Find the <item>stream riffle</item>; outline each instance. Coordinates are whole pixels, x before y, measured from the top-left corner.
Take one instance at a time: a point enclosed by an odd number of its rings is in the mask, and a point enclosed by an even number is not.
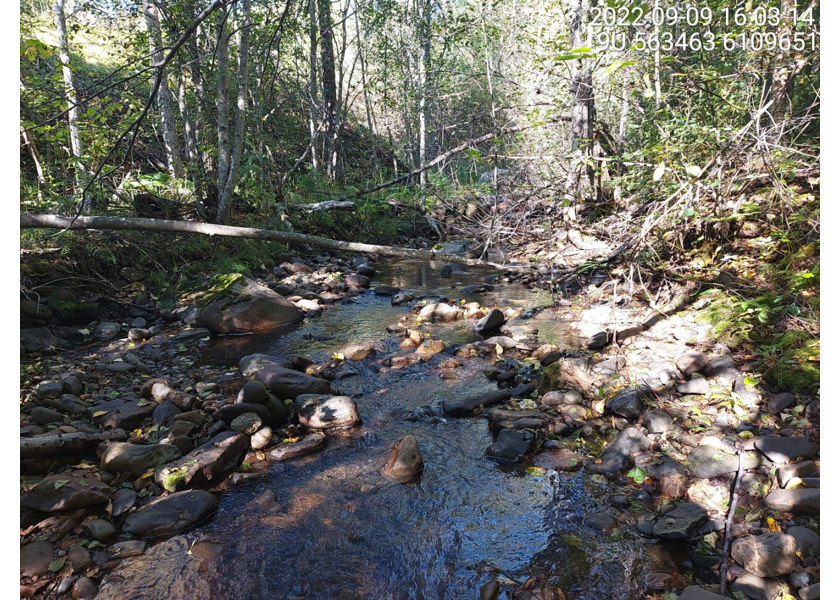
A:
[[[352,370],[337,383],[346,393],[355,395],[363,425],[349,432],[333,434],[325,451],[272,466],[264,479],[235,487],[222,496],[218,512],[208,524],[152,546],[143,556],[126,559],[104,582],[100,598],[234,599],[317,598],[448,599],[477,598],[481,585],[496,578],[523,581],[542,574],[572,599],[640,598],[642,566],[651,562],[650,544],[633,534],[629,514],[606,506],[607,487],[593,481],[586,472],[527,474],[528,461],[517,465],[499,464],[482,456],[494,437],[485,417],[409,422],[401,417],[411,409],[496,388],[480,372],[487,364],[476,358],[458,369],[459,379],[440,379],[434,368],[446,356],[435,357],[430,362],[403,370],[381,369],[374,360],[347,364]],[[396,350],[397,340],[388,340],[384,329],[410,311],[370,292],[348,303],[330,307],[322,316],[290,330],[259,336],[217,339],[205,348],[203,360],[232,366],[245,354],[260,352],[279,355],[302,354],[321,361],[351,343],[370,338],[381,340],[387,350]],[[436,277],[438,265],[403,260],[382,268],[375,282],[427,294],[482,301],[482,305],[539,307],[553,304],[549,294],[503,285],[479,299],[468,296],[462,287],[483,281],[486,272],[456,273],[451,280]],[[409,433],[417,437],[426,467],[418,483],[392,484],[380,475],[392,444]],[[567,333],[555,312],[545,311],[533,320],[542,341],[560,342]],[[611,512],[623,524],[610,536],[582,526],[584,513]],[[461,325],[433,325],[436,338],[460,344],[476,337]]]

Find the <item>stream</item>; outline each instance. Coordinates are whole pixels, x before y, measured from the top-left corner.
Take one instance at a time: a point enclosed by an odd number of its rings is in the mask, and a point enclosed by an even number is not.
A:
[[[441,379],[435,366],[450,355],[446,351],[426,363],[401,370],[381,370],[375,360],[346,363],[348,370],[336,384],[357,402],[363,425],[350,431],[331,434],[325,451],[271,466],[266,478],[234,487],[222,496],[218,513],[204,526],[153,545],[143,556],[127,559],[105,579],[99,598],[200,599],[372,598],[391,599],[476,599],[482,585],[496,578],[521,582],[542,573],[571,599],[641,598],[643,572],[663,554],[633,532],[630,510],[610,508],[605,499],[611,491],[587,472],[528,474],[530,463],[500,464],[482,456],[494,437],[485,417],[409,422],[401,416],[415,408],[497,388],[481,372],[488,364],[480,359],[466,360],[455,379]],[[245,354],[305,355],[322,362],[342,348],[365,339],[381,340],[386,353],[396,352],[399,339],[384,332],[411,309],[391,306],[389,298],[368,293],[327,309],[321,317],[280,333],[215,339],[203,349],[203,361],[232,366]],[[379,272],[373,285],[392,285],[424,294],[479,301],[485,306],[536,308],[553,305],[549,294],[503,283],[481,298],[464,293],[464,286],[483,282],[490,273],[474,270],[441,280],[438,265],[413,260],[375,264]],[[393,444],[408,433],[417,437],[426,467],[419,481],[407,484],[390,483],[379,474]],[[539,330],[539,341],[562,344],[569,333],[555,312],[547,309],[526,322]],[[449,346],[478,339],[464,324],[433,324],[429,329]],[[581,521],[588,512],[609,512],[620,525],[610,536],[585,527]]]

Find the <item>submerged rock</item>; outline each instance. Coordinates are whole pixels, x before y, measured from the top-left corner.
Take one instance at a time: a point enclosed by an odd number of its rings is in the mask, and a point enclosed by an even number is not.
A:
[[[511,398],[511,393],[507,390],[496,390],[490,392],[458,400],[450,401],[445,401],[442,406],[444,414],[455,416],[469,415],[476,409],[483,406],[485,408],[505,401]]]
[[[650,449],[652,442],[637,429],[632,427],[624,430],[609,444],[602,454],[600,463],[591,462],[587,464],[587,470],[602,474],[614,475],[627,468],[635,456]]]

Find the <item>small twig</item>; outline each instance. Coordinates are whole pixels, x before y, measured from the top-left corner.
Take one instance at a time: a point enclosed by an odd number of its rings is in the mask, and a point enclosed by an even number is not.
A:
[[[730,493],[730,503],[725,526],[725,534],[723,548],[719,570],[720,570],[720,594],[726,597],[726,579],[728,567],[728,558],[731,542],[731,529],[737,503],[739,496],[738,491],[743,473],[743,444],[738,444],[737,450],[738,462],[738,467],[737,474]]]

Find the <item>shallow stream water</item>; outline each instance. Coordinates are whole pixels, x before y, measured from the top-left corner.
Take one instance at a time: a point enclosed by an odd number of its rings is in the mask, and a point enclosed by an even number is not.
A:
[[[629,516],[605,505],[606,486],[593,482],[585,472],[536,475],[526,474],[527,463],[504,466],[482,456],[494,437],[485,417],[448,419],[444,422],[406,422],[401,415],[415,408],[496,388],[480,372],[487,365],[480,360],[465,361],[457,380],[441,380],[435,368],[445,355],[406,370],[377,372],[375,363],[349,363],[355,373],[337,382],[346,393],[355,394],[363,426],[350,432],[332,435],[326,449],[310,456],[272,465],[266,478],[236,487],[222,496],[219,511],[208,524],[155,545],[142,556],[127,559],[107,579],[100,598],[206,599],[366,598],[387,599],[476,599],[481,585],[499,576],[522,581],[541,573],[563,589],[569,600],[640,598],[643,565],[650,563],[648,543],[633,534]],[[283,355],[298,353],[322,360],[349,344],[368,338],[383,340],[387,350],[396,351],[397,339],[389,341],[385,329],[411,309],[391,306],[388,298],[368,293],[347,304],[329,307],[322,316],[295,328],[265,336],[219,339],[205,349],[205,360],[234,366],[240,357],[255,352]],[[439,279],[436,264],[400,260],[389,265],[376,264],[380,272],[374,284],[394,285],[420,293],[481,301],[483,305],[539,307],[552,305],[549,294],[532,292],[517,285],[501,286],[481,299],[467,296],[462,287],[483,281],[488,272],[455,273],[452,279]],[[392,444],[409,433],[417,437],[426,467],[418,483],[392,484],[380,475]],[[540,341],[562,342],[568,332],[547,310],[528,322],[540,330]],[[610,512],[623,522],[612,536],[585,528],[581,522],[586,512]],[[460,325],[431,325],[435,337],[459,344],[478,338]],[[266,491],[273,492],[278,502],[263,502]]]

